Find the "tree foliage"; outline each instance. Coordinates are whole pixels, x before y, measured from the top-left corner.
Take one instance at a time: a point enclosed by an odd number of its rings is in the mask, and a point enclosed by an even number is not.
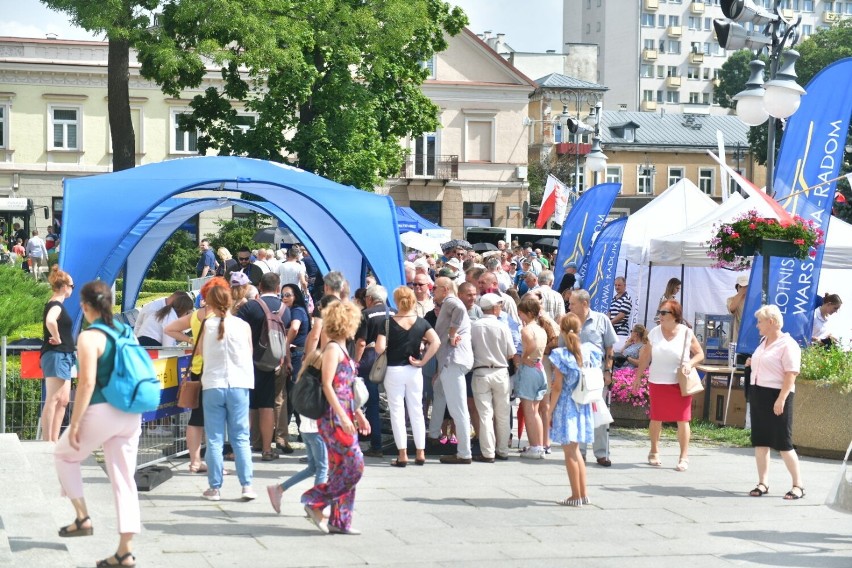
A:
[[[200,255],[197,244],[189,233],[183,230],[179,230],[172,234],[159,250],[147,272],[146,277],[158,280],[182,280],[195,275],[195,267]]]
[[[168,95],[178,96],[183,89],[200,86],[207,62],[219,68],[222,86],[209,88],[190,103],[193,113],[181,122],[183,128],[200,129],[199,152],[213,149],[222,154],[243,155],[292,164],[342,183],[368,189],[380,184],[383,178],[398,172],[405,158],[399,139],[436,129],[438,109],[419,89],[428,74],[421,64],[448,46],[444,34],[457,35],[468,21],[462,11],[440,0],[386,0],[379,2],[350,0],[173,0],[165,3],[155,39],[138,47],[143,76],[156,81]],[[232,101],[256,118],[252,129],[239,129],[238,111]]]
[[[218,227],[217,233],[210,233],[205,236],[210,240],[211,246],[214,250],[224,246],[235,257],[239,248],[244,246],[253,249],[261,247],[268,248],[272,246],[267,243],[258,243],[254,241],[253,237],[257,230],[273,225],[275,221],[270,217],[251,212],[250,216],[230,219],[222,219],[215,222]]]

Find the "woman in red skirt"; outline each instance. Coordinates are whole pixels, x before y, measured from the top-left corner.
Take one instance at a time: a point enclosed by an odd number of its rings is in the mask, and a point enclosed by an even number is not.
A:
[[[649,343],[641,348],[633,389],[638,390],[640,378],[650,364],[649,380],[650,394],[650,423],[649,432],[651,447],[647,462],[653,466],[660,466],[659,451],[659,441],[663,422],[677,422],[680,451],[676,471],[686,471],[688,467],[688,447],[690,436],[691,407],[692,397],[681,395],[677,379],[677,371],[679,367],[687,376],[694,366],[704,359],[703,350],[692,330],[682,323],[682,306],[675,300],[667,300],[661,304],[656,314],[659,319],[659,325],[648,334]]]

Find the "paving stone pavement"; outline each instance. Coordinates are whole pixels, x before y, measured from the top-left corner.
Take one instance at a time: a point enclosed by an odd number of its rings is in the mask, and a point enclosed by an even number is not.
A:
[[[220,503],[201,499],[207,476],[188,473],[186,461],[174,461],[174,478],[140,497],[144,527],[134,544],[139,566],[163,568],[413,566],[567,566],[581,561],[583,568],[616,567],[636,568],[758,566],[852,568],[852,516],[825,508],[823,502],[840,462],[803,458],[802,466],[807,496],[793,503],[780,499],[791,484],[780,458],[772,456],[769,494],[758,499],[746,496],[756,482],[752,450],[692,446],[689,472],[675,472],[677,449],[671,442],[662,448],[663,467],[647,466],[647,442],[629,437],[613,437],[611,469],[590,464],[587,471],[591,504],[578,509],[555,504],[570,493],[560,450],[541,461],[511,460],[494,464],[442,465],[430,456],[425,467],[390,468],[390,458],[368,458],[364,476],[359,485],[353,525],[364,532],[361,536],[323,535],[305,520],[299,497],[310,486],[308,480],[284,494],[281,516],[273,513],[264,487],[305,467],[297,462],[302,451],[268,463],[254,455],[254,487],[260,497],[255,502],[241,502],[237,476],[226,476]],[[113,551],[116,544],[115,514],[107,478],[96,464],[90,462],[85,469],[89,506],[96,530],[91,538],[59,539],[55,529],[73,519],[73,508],[58,495],[58,484],[51,468],[50,443],[20,443],[33,468],[29,475],[21,473],[27,466],[5,452],[0,472],[0,566],[90,566]],[[2,550],[7,537],[12,554]]]

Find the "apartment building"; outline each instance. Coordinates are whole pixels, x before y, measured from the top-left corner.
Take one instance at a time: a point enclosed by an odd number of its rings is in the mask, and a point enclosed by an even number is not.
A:
[[[604,104],[606,109],[653,112],[663,109],[671,113],[708,114],[728,114],[729,110],[718,106],[713,93],[719,71],[730,53],[720,47],[714,33],[713,18],[724,18],[718,0],[563,0],[563,41],[567,43],[597,43],[599,47],[597,82],[608,86],[609,90]],[[810,0],[781,0],[779,4],[786,18],[803,17],[799,33],[804,38],[842,18],[852,17],[852,1]],[[756,5],[773,11],[777,0],[753,0]],[[752,24],[746,24],[746,29],[753,29]]]

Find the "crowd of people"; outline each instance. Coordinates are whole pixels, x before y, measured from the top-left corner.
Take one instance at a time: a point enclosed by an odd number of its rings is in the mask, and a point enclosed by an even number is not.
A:
[[[291,453],[290,420],[295,419],[306,452],[305,469],[266,488],[273,510],[280,512],[285,494],[312,477],[314,484],[300,495],[308,520],[324,533],[358,534],[352,519],[354,498],[366,458],[384,459],[379,387],[368,380],[369,400],[363,407],[355,403],[357,383],[366,378],[378,357],[385,354],[387,366],[383,383],[396,453],[389,466],[427,465],[427,455],[441,453],[438,463],[452,465],[505,461],[512,455],[512,425],[526,426],[528,444],[515,454],[522,459],[545,459],[554,444],[561,446],[571,493],[557,503],[576,508],[589,503],[586,466],[587,446],[592,445],[595,462],[602,467],[612,466],[606,424],[595,427],[592,404],[580,404],[572,396],[586,368],[598,368],[609,385],[614,364],[635,368],[637,378],[649,369],[651,415],[649,465],[662,466],[659,445],[662,422],[677,422],[679,449],[676,472],[689,470],[691,396],[682,396],[675,375],[689,372],[705,358],[702,347],[685,320],[677,295],[680,282],[671,282],[656,312],[658,327],[630,326],[632,303],[621,277],[608,314],[590,310],[590,294],[580,286],[573,263],[557,279],[546,255],[525,247],[504,245],[482,256],[461,245],[445,249],[443,262],[424,255],[404,261],[405,285],[390,291],[368,277],[365,288],[352,290],[340,271],[323,275],[309,267],[307,252],[297,245],[282,255],[240,248],[234,263],[228,250],[219,248],[217,262],[208,242],[201,242],[198,276],[216,275],[200,289],[201,305],[197,310],[189,294],[179,291],[142,308],[135,331],[144,346],[165,346],[182,341],[195,346],[190,374],[202,383],[201,405],[192,411],[186,433],[190,472],[207,475],[208,487],[200,497],[221,500],[228,459],[234,461],[242,501],[254,500],[252,452],[269,462]],[[87,536],[94,530],[83,495],[79,464],[94,449],[102,445],[118,508],[120,540],[115,554],[98,565],[133,565],[132,539],[139,530],[139,507],[132,478],[140,428],[139,415],[117,414],[100,392],[110,373],[115,346],[108,336],[95,329],[81,332],[75,344],[64,302],[74,288],[73,278],[54,266],[48,278],[53,292],[45,308],[42,365],[49,378],[43,420],[45,440],[57,440],[56,461],[62,489],[74,505],[76,520],[59,531],[62,537]],[[756,314],[763,341],[750,359],[752,436],[759,480],[750,496],[766,495],[769,449],[779,450],[794,482],[785,499],[800,499],[805,493],[792,440],[792,402],[801,358],[798,344],[780,330],[784,322],[778,309],[767,305]],[[260,369],[255,357],[268,311],[278,316],[286,329],[288,349],[276,370]],[[328,408],[318,420],[299,415],[288,394],[308,369],[319,374]],[[122,328],[113,318],[111,292],[102,282],[91,282],[80,291],[85,320]],[[75,360],[79,356],[78,391],[69,427],[59,436]],[[824,297],[823,320],[840,307],[839,297]],[[732,312],[743,309],[736,297],[727,303]],[[206,463],[200,456],[206,442]]]

